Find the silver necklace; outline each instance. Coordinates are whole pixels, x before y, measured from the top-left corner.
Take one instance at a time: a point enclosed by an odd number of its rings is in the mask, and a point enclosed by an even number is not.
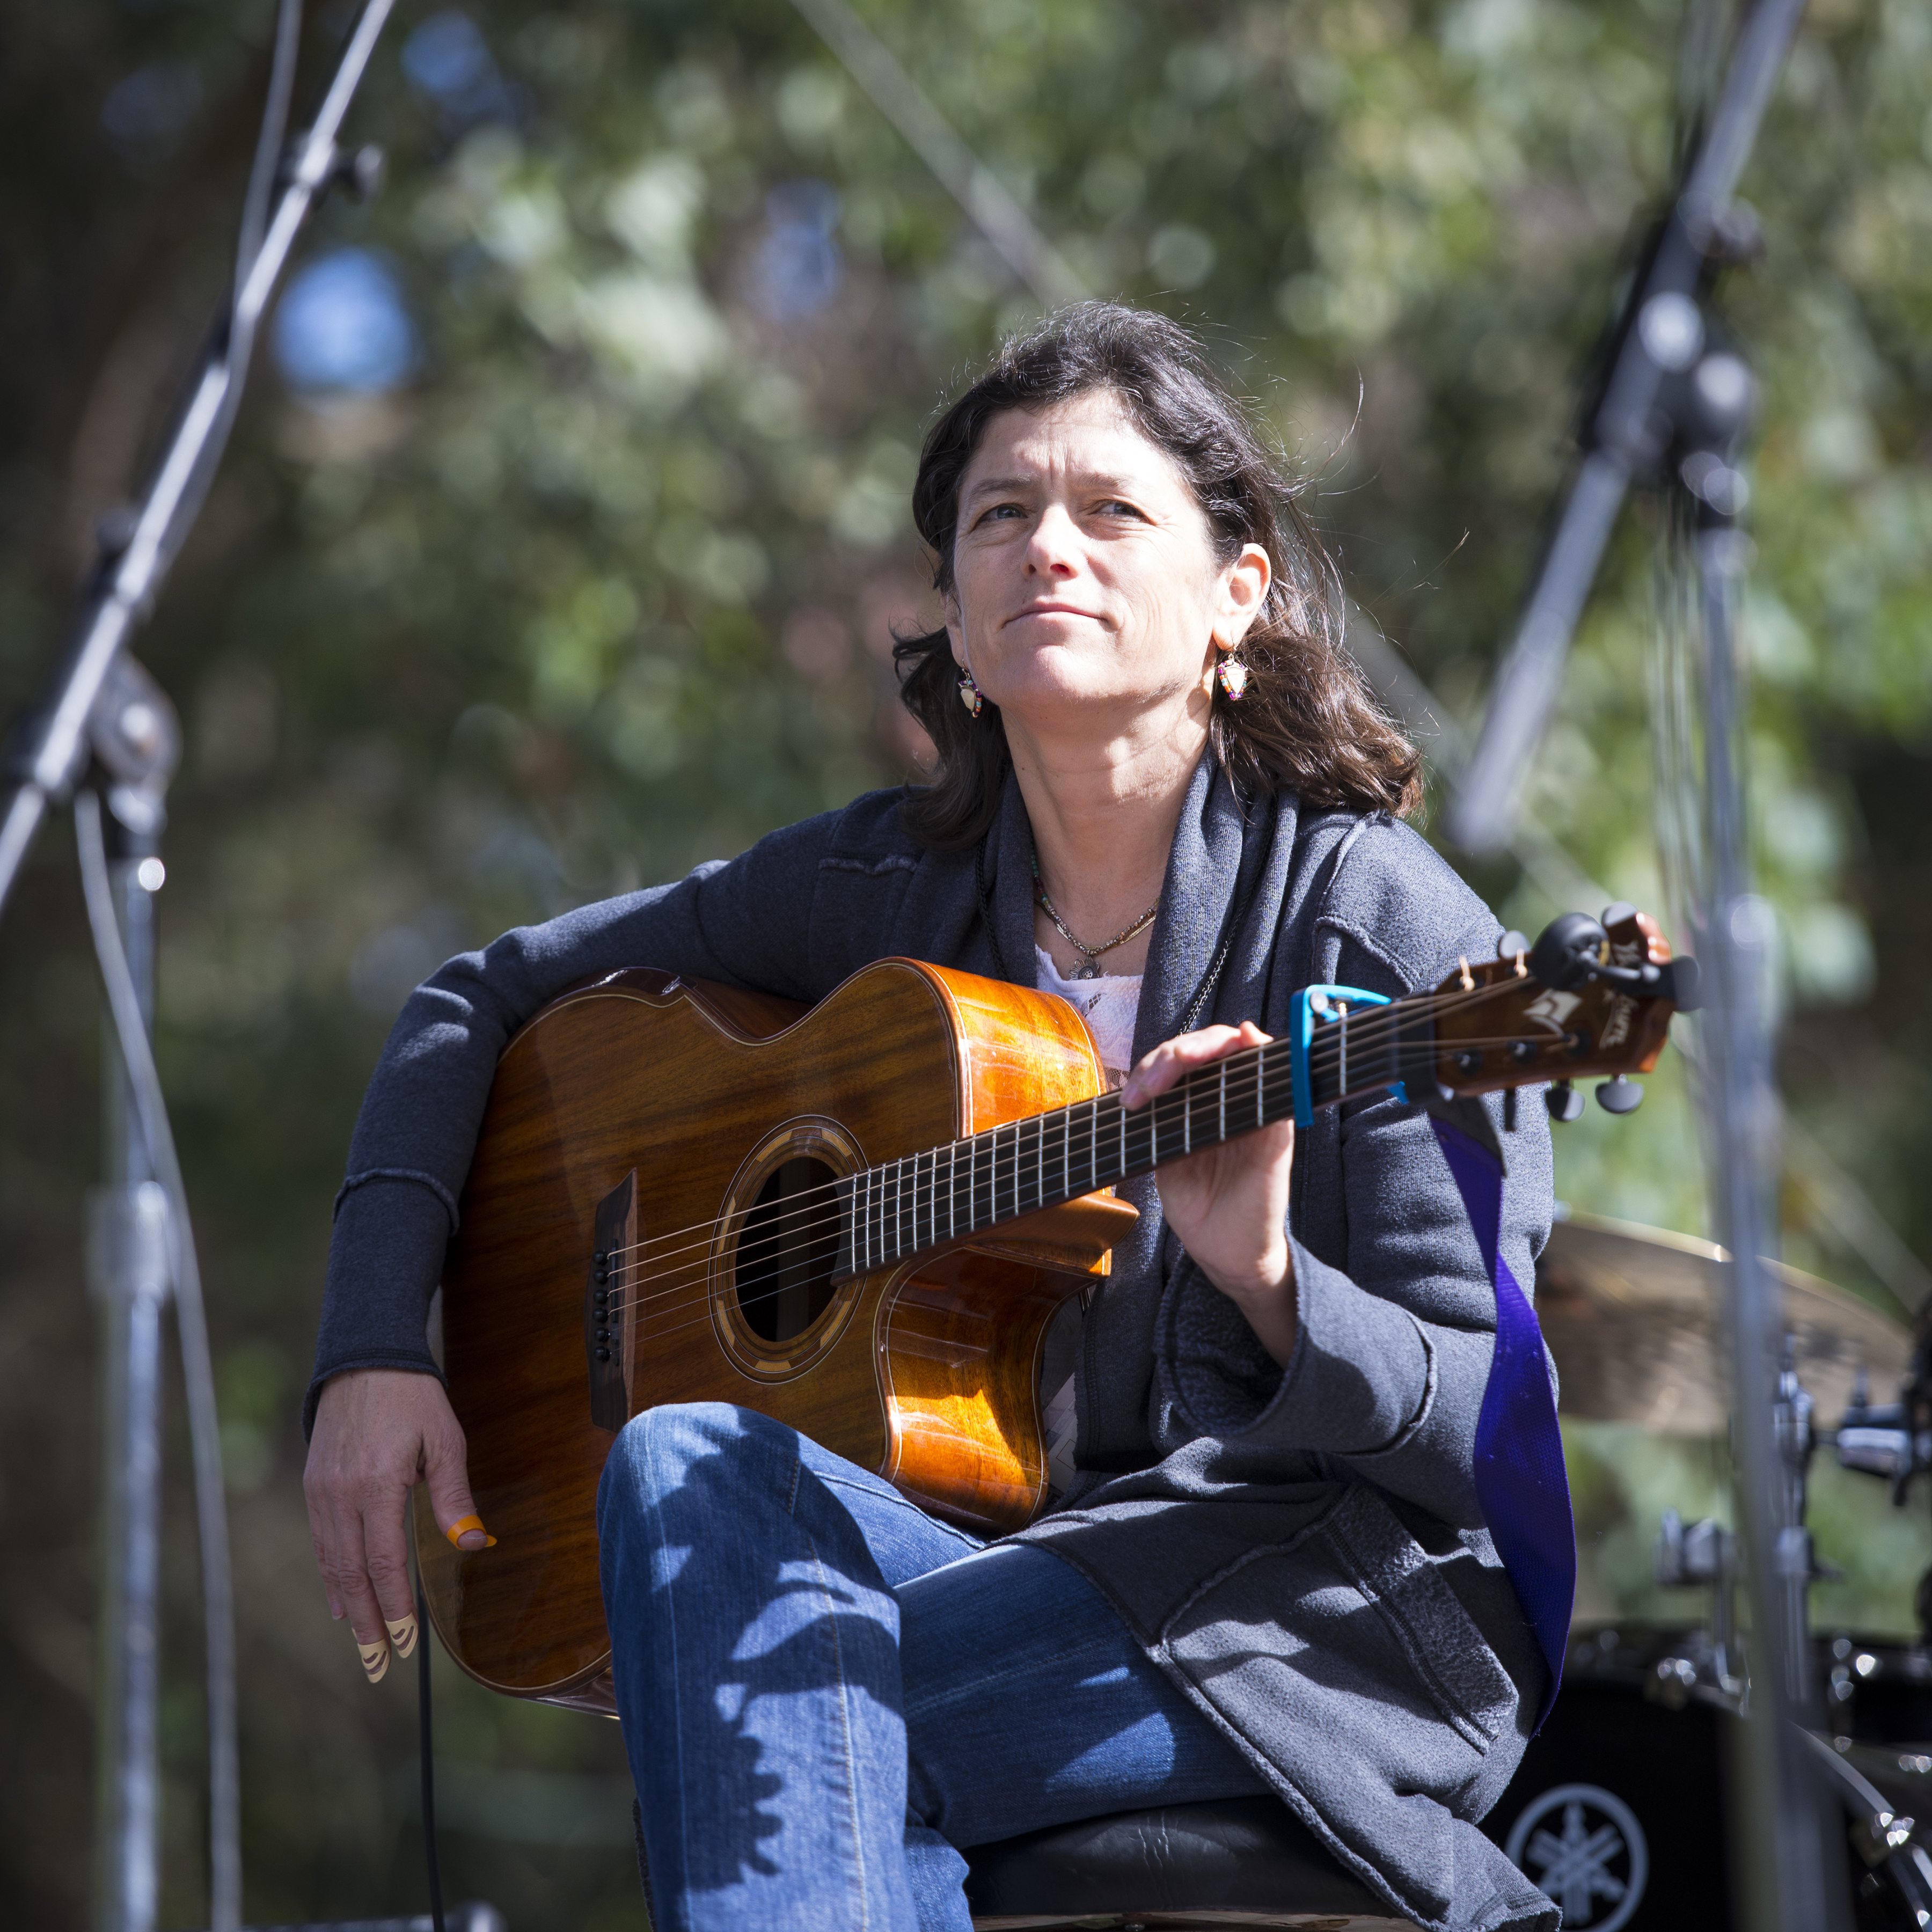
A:
[[[1083,956],[1083,962],[1071,976],[1076,981],[1102,977],[1100,957],[1137,935],[1152,922],[1159,911],[1159,899],[1122,932],[1097,946],[1089,946],[1070,930],[1054,908],[1041,879],[1036,850],[1031,855],[1032,879],[1036,890],[1036,903],[1063,938]]]

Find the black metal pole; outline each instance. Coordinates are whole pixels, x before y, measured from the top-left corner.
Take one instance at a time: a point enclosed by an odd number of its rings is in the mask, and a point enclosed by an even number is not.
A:
[[[1705,508],[1696,542],[1704,657],[1706,820],[1712,862],[1704,954],[1712,968],[1704,1039],[1708,1058],[1706,1096],[1716,1150],[1714,1193],[1718,1237],[1732,1257],[1726,1317],[1733,1379],[1732,1420],[1738,1510],[1751,1621],[1749,1720],[1737,1732],[1730,1802],[1736,1879],[1744,1900],[1743,1922],[1774,1932],[1823,1932],[1842,1922],[1842,1848],[1832,1835],[1798,1726],[1810,1719],[1806,1597],[1811,1567],[1809,1538],[1792,1514],[1792,1493],[1777,1438],[1773,1401],[1782,1341],[1778,1286],[1762,1258],[1776,1252],[1771,1181],[1778,1172],[1777,1118],[1765,1000],[1772,931],[1768,906],[1750,891],[1747,802],[1740,749],[1746,718],[1732,614],[1748,546],[1726,518]]]

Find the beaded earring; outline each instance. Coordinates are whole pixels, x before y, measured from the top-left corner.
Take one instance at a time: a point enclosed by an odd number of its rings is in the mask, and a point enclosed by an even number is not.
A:
[[[983,696],[974,679],[970,669],[962,671],[958,687],[960,698],[970,715],[976,718],[980,716],[984,703]]]
[[[1216,667],[1216,676],[1222,690],[1231,701],[1238,701],[1243,696],[1248,676],[1248,668],[1231,653],[1222,655]]]

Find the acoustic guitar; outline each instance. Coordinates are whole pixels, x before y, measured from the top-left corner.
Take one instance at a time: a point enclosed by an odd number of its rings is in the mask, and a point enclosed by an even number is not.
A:
[[[1432,1101],[1605,1073],[1606,1105],[1640,1092],[1620,1076],[1654,1066],[1675,1007],[1691,1004],[1694,962],[1677,961],[1648,917],[1624,909],[1609,925],[1568,914],[1525,954],[1460,967],[1432,992],[1400,1000],[1341,987],[1298,993],[1290,1038],[1228,1056],[1132,1112],[1107,1090],[1093,1039],[1074,1009],[1053,996],[905,958],[868,965],[813,1007],[647,970],[622,971],[566,993],[522,1028],[500,1060],[441,1285],[443,1360],[478,1506],[498,1546],[474,1554],[452,1549],[416,1491],[416,1544],[430,1614],[446,1647],[471,1676],[506,1694],[608,1712],[614,1709],[598,1570],[594,1492],[614,1435],[632,1415],[660,1403],[722,1400],[764,1412],[886,1478],[922,1506],[988,1536],[1024,1526],[1046,1502],[1048,1472],[1036,1384],[1044,1336],[1061,1303],[1107,1274],[1108,1250],[1138,1216],[1112,1190],[1120,1181],[1262,1126],[1392,1087]]]

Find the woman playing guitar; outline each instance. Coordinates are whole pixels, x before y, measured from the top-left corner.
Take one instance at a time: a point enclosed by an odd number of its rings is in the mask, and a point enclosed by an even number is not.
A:
[[[1492,1282],[1423,1110],[1394,1091],[1175,1160],[1121,1191],[1141,1211],[1104,1282],[1052,1332],[1046,1394],[1070,1383],[1074,1424],[1057,1502],[1023,1532],[987,1544],[922,1512],[886,1482],[763,1415],[720,1402],[649,1408],[614,1438],[598,1503],[616,1696],[639,1795],[656,1923],[670,1928],[966,1928],[960,1848],[1127,1808],[1273,1791],[1404,1915],[1432,1928],[1554,1927],[1555,1909],[1474,1826],[1508,1783],[1544,1694],[1545,1666],[1474,1498],[1472,1449],[1496,1322]],[[1341,649],[1336,581],[1261,438],[1186,332],[1159,316],[1096,304],[1063,312],[1007,347],[928,437],[913,500],[944,602],[945,628],[899,645],[904,698],[938,751],[931,784],[870,794],[669,886],[589,907],[448,962],[406,1005],[365,1100],[338,1209],[314,1384],[307,1494],[332,1611],[350,1620],[372,1677],[417,1640],[406,1568],[405,1499],[418,1482],[459,1549],[486,1546],[466,1479],[465,1442],[424,1342],[424,1322],[498,1058],[519,1025],[573,982],[638,965],[814,1003],[868,961],[904,956],[1060,993],[1082,1011],[1130,1108],[1198,1066],[1283,1030],[1296,988],[1334,982],[1399,998],[1496,949],[1492,916],[1400,818],[1420,798],[1417,757],[1374,708]],[[1527,1282],[1552,1209],[1544,1110],[1511,1124],[1500,1246]]]

